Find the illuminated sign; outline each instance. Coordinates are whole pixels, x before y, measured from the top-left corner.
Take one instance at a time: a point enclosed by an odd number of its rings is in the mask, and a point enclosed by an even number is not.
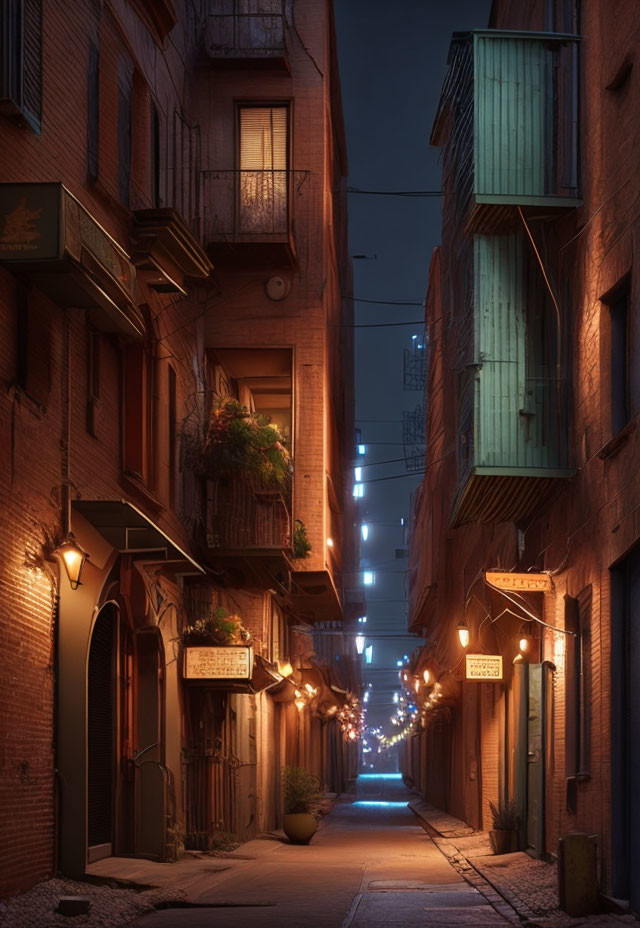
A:
[[[502,656],[489,654],[466,654],[466,679],[477,681],[497,681],[502,680]]]
[[[552,582],[550,576],[544,573],[519,573],[507,572],[487,571],[485,575],[487,583],[499,589],[526,592],[543,592],[552,590]]]
[[[253,666],[253,655],[252,648],[245,646],[204,646],[200,647],[185,647],[184,652],[183,674],[186,679],[204,679],[247,680],[251,678]]]

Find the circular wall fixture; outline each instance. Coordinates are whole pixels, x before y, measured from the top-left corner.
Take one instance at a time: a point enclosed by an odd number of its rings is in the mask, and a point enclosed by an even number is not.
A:
[[[282,300],[288,296],[291,288],[291,281],[281,276],[274,276],[268,280],[265,286],[265,290],[268,297],[273,300],[278,301]]]

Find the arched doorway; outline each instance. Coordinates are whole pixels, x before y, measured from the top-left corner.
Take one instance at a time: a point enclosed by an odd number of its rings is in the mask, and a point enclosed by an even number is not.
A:
[[[163,674],[164,654],[160,635],[155,628],[140,629],[135,636],[135,750],[133,761],[135,772],[135,815],[134,852],[143,856],[162,859],[165,855],[166,833],[169,793],[169,774],[164,762]]]
[[[87,689],[87,812],[88,862],[119,854],[131,854],[162,859],[165,853],[167,816],[170,786],[164,755],[163,679],[164,653],[161,637],[156,627],[142,627],[133,632],[115,603],[107,603],[100,611],[94,624],[89,651]]]
[[[100,611],[93,627],[89,653],[87,687],[87,818],[88,862],[112,855],[116,839],[118,780],[119,743],[118,706],[121,701],[118,684],[119,664],[120,615],[115,603],[108,603]]]

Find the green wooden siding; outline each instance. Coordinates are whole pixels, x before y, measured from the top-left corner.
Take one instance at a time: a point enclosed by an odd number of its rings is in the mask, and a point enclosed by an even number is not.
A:
[[[469,454],[463,471],[519,473],[526,477],[567,468],[566,435],[564,408],[558,411],[558,391],[555,362],[555,331],[538,275],[529,258],[522,234],[489,236],[474,235],[474,328],[473,389],[467,392],[467,401],[473,404],[472,417],[461,410],[460,423],[467,431],[471,425],[473,433],[465,438]]]
[[[534,34],[530,39],[522,34],[475,32],[473,36],[474,78],[474,129],[473,146],[474,168],[474,193],[479,203],[483,197],[510,197],[512,202],[525,204],[546,197],[564,199],[577,194],[577,189],[566,189],[566,177],[575,178],[575,151],[570,130],[575,120],[574,101],[571,89],[576,60],[574,42],[550,41],[553,37]],[[559,83],[559,69],[563,76]]]

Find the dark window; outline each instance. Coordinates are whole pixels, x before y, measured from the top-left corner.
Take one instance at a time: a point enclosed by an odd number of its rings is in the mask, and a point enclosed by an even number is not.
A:
[[[87,167],[89,180],[96,180],[98,176],[98,152],[99,130],[99,54],[97,46],[91,42],[89,52],[88,80],[87,87]]]
[[[153,363],[151,354],[145,347],[136,345],[125,349],[123,357],[123,395],[122,462],[124,474],[139,480],[149,487],[153,481],[153,456],[152,452],[154,403],[153,388]]]
[[[16,383],[30,398],[43,407],[46,407],[51,385],[51,352],[50,315],[46,307],[40,305],[31,291],[22,283],[18,281],[16,292]]]
[[[610,304],[611,334],[611,413],[612,435],[616,434],[628,423],[630,416],[630,369],[629,346],[629,290],[628,285],[618,293]]]
[[[38,132],[40,127],[41,113],[42,52],[41,48],[42,18],[42,0],[0,0],[0,111],[10,115],[21,115]]]
[[[88,334],[87,357],[87,391],[86,424],[87,430],[91,435],[96,436],[96,414],[100,393],[100,335],[97,331],[89,329]]]
[[[168,445],[169,467],[169,501],[171,506],[175,508],[176,504],[176,465],[177,443],[177,429],[176,425],[177,409],[177,384],[175,371],[172,367],[168,367]]]
[[[158,110],[153,101],[151,104],[151,136],[150,143],[151,165],[151,195],[153,207],[161,207],[160,182],[160,122]]]
[[[565,629],[573,635],[567,636],[565,678],[566,682],[565,705],[565,772],[567,777],[575,777],[588,776],[590,771],[591,737],[591,707],[592,687],[591,664],[591,630],[592,588],[588,587],[576,598],[565,596]]]
[[[118,80],[118,188],[120,199],[125,205],[129,206],[130,190],[132,143],[132,88],[131,75],[121,70]]]

